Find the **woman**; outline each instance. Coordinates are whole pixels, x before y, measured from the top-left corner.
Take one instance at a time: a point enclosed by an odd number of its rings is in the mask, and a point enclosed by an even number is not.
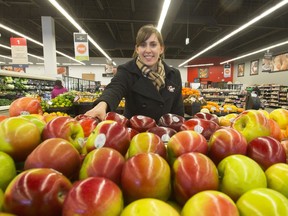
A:
[[[117,108],[119,103],[124,96],[125,102],[124,116],[130,118],[134,115],[143,115],[148,116],[158,121],[162,114],[171,113],[184,116],[184,109],[181,90],[182,90],[182,83],[179,70],[176,69],[169,66],[162,60],[163,56],[164,46],[163,38],[156,28],[152,25],[144,25],[137,33],[135,49],[133,56],[133,59],[117,68],[117,72],[105,89],[103,93],[95,103],[95,107],[85,113],[87,115],[97,117],[102,121],[108,111],[115,111]]]
[[[62,94],[69,91],[62,85],[62,81],[60,80],[56,80],[55,83],[54,87],[51,93],[51,97],[52,99],[58,96],[60,94]]]

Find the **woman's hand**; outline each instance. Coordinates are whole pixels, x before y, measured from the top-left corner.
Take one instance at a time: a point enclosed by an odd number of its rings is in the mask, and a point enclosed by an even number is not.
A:
[[[103,101],[102,101],[98,103],[95,107],[90,110],[89,110],[84,114],[88,116],[96,117],[102,121],[103,121],[106,115],[107,105],[107,103]]]

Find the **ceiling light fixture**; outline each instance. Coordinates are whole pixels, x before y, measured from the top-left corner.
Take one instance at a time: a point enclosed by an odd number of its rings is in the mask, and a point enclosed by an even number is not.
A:
[[[158,23],[157,28],[157,29],[160,33],[163,26],[164,22],[164,21],[166,17],[171,1],[172,0],[164,0],[164,1],[162,9]]]
[[[11,28],[5,25],[0,23],[0,28],[2,28],[17,35],[27,39],[27,40],[39,45],[43,47],[44,45],[40,42],[29,37]],[[81,64],[85,65],[86,64],[73,58],[63,53],[56,50],[56,54],[57,53],[68,58]]]
[[[263,18],[280,8],[288,3],[288,0],[284,0],[277,4],[265,11],[261,14],[238,28],[214,43],[201,51],[187,60],[180,64],[178,67],[182,67],[183,65],[196,58],[202,54],[213,48],[219,44],[223,42],[236,34],[250,26],[258,21]]]
[[[70,16],[66,10],[61,6],[59,4],[56,0],[49,0],[50,3],[66,18],[78,31],[82,33],[86,33],[82,27],[74,20],[72,16]],[[108,60],[112,61],[112,60],[109,56],[88,34],[88,40],[104,55]]]
[[[190,65],[186,65],[183,67],[199,67],[208,66],[212,66],[215,64],[213,63],[209,63],[205,64],[200,64]]]
[[[288,44],[288,40],[274,45],[272,45],[268,47],[264,48],[251,52],[247,54],[245,54],[241,56],[231,59],[221,62],[220,64],[224,64],[227,63],[240,59],[256,54],[262,52],[269,50],[276,47],[282,46],[286,44]]]
[[[12,60],[12,58],[8,56],[2,55],[0,55],[0,57],[10,59]]]

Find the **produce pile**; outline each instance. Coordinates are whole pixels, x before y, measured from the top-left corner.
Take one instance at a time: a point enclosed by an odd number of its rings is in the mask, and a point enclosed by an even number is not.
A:
[[[233,216],[242,215],[247,216],[256,215],[288,215],[288,110],[279,108],[269,113],[264,110],[248,110],[219,117],[211,113],[199,112],[189,119],[170,113],[163,115],[158,122],[146,116],[136,115],[128,119],[116,112],[108,112],[103,121],[82,114],[74,117],[43,114],[39,100],[27,97],[20,102],[14,101],[9,108],[10,116],[1,116],[0,124],[0,211],[23,216],[69,215],[126,216],[169,216],[214,215]]]

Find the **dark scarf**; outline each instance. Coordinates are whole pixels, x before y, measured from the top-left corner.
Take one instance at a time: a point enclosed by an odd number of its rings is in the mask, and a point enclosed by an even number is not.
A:
[[[146,65],[142,62],[141,61],[139,57],[136,59],[136,63],[138,67],[142,72],[143,75],[151,80],[154,85],[157,89],[158,91],[165,86],[165,72],[164,67],[161,60],[158,61],[157,70],[158,71],[153,71],[150,67]]]

